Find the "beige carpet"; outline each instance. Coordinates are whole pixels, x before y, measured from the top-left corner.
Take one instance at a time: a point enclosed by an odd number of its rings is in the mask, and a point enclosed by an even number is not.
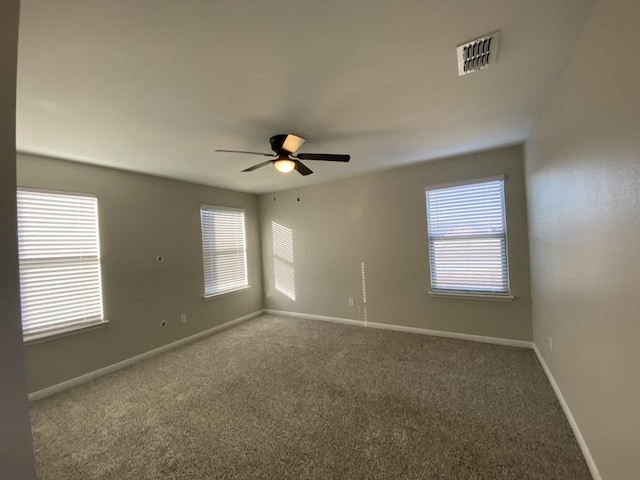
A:
[[[265,316],[54,396],[32,403],[32,419],[40,480],[153,479],[591,479],[577,443],[534,353],[529,350],[281,317]]]

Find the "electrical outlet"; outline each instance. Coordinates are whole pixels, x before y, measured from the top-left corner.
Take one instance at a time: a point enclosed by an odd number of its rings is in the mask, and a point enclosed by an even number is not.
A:
[[[186,324],[187,322],[187,317],[186,313],[182,313],[180,316],[180,323],[182,324]]]
[[[348,305],[349,307],[353,307],[354,305],[354,299],[352,298],[348,298]]]
[[[549,348],[550,352],[553,352],[553,341],[551,335],[549,338]]]

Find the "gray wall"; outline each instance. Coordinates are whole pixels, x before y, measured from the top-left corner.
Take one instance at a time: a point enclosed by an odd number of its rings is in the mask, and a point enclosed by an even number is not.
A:
[[[640,55],[628,53],[629,45],[637,44],[640,9],[640,1],[598,1],[563,75],[526,143],[526,172],[530,221],[534,340],[559,385],[604,480],[640,478],[640,375],[637,370],[640,365],[640,296],[637,291],[640,284],[640,106],[639,98]],[[553,349],[548,348],[550,336],[553,340]]]
[[[18,154],[18,185],[23,186],[91,193],[98,197],[104,307],[105,316],[111,323],[99,329],[28,345],[26,354],[29,391],[35,391],[103,367],[262,309],[261,260],[256,196],[133,173],[35,156]],[[203,300],[203,275],[199,204],[207,204],[246,208],[248,260],[250,289],[207,300]],[[180,313],[187,313],[187,324],[179,324]],[[157,255],[165,256],[163,264],[156,261]],[[170,322],[166,328],[159,327],[162,320]]]
[[[301,189],[298,204],[295,191],[279,192],[275,203],[271,194],[260,195],[260,211],[265,279],[266,308],[285,311],[358,320],[363,318],[361,263],[365,263],[368,321],[428,329],[531,341],[530,296],[526,216],[522,148],[518,146],[440,160]],[[507,174],[505,186],[511,286],[516,299],[510,303],[433,297],[429,295],[428,260],[424,186],[490,176]],[[274,288],[271,222],[275,222],[293,230],[296,301],[290,300]],[[348,307],[348,297],[355,298],[355,307]]]
[[[23,346],[19,307],[19,293],[17,261],[15,174],[15,140],[16,62],[19,1],[9,1],[3,3],[0,19],[0,110],[0,216],[0,309],[0,470],[2,478],[27,480],[36,478],[27,403]]]

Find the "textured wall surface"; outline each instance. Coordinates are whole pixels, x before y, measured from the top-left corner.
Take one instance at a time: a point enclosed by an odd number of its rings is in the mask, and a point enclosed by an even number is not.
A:
[[[257,198],[252,195],[82,164],[20,154],[18,158],[18,185],[22,186],[90,193],[98,197],[104,307],[105,317],[111,323],[99,329],[28,345],[27,350],[27,366],[29,390],[34,391],[112,364],[259,310],[262,306],[261,265],[257,205]],[[199,208],[201,204],[246,208],[246,231],[250,289],[204,300],[202,249]],[[179,323],[181,313],[187,313],[187,324]],[[164,263],[155,261],[158,255],[164,256]],[[164,319],[169,323],[165,328],[159,325]]]
[[[637,369],[640,364],[640,296],[637,291],[640,281],[640,100],[637,87],[640,74],[640,56],[627,54],[629,45],[636,44],[640,2],[611,0],[598,2],[569,63],[526,144],[526,170],[530,228],[534,339],[562,391],[604,480],[640,478],[640,376]]]
[[[19,1],[3,2],[0,18],[0,93],[0,219],[0,314],[0,474],[1,478],[27,480],[36,479],[26,393],[24,355],[19,310],[19,292],[16,231],[15,120],[16,63],[18,38],[18,19]]]
[[[294,312],[360,320],[364,319],[365,307],[362,295],[361,263],[365,264],[367,297],[366,310],[368,321],[428,329],[531,341],[530,300],[526,213],[521,146],[502,149],[440,160],[301,189],[298,203],[295,191],[279,192],[274,203],[272,194],[259,197],[265,279],[266,308]],[[512,303],[434,297],[429,295],[428,252],[424,186],[492,176],[507,175],[505,186],[511,289],[516,298]],[[274,288],[273,222],[292,231],[296,298],[292,300]],[[354,307],[348,307],[348,298],[354,298]]]

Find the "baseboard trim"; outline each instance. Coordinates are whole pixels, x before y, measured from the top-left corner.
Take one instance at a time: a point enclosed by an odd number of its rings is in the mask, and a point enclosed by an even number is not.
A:
[[[602,480],[602,479],[595,462],[584,439],[572,413],[560,389],[536,344],[533,342],[533,349],[555,393],[577,441],[592,476],[594,480]]]
[[[105,367],[40,390],[30,393],[28,397],[30,401],[38,400],[81,384],[98,378],[129,366],[142,360],[168,351],[221,331],[256,317],[264,313],[263,309],[249,314],[178,340],[165,345]]]
[[[314,320],[327,321],[325,322],[338,323],[359,326],[364,326],[364,321],[334,317],[318,315],[284,311],[267,309],[265,312],[267,314],[278,315],[302,319]]]
[[[533,349],[533,342],[526,341],[493,337],[434,330],[371,322],[366,322],[358,320],[348,319],[310,314],[272,310],[266,309],[265,313],[304,319],[316,320],[360,326],[368,328],[375,328],[394,331],[449,338],[493,344]]]

